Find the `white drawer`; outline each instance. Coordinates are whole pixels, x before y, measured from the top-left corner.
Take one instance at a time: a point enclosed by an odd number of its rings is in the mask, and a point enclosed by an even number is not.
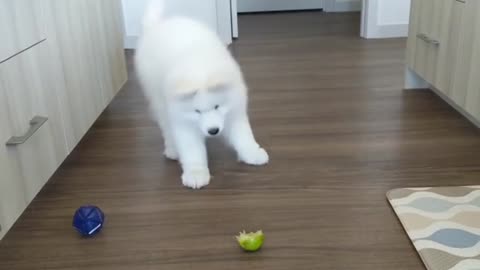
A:
[[[16,54],[24,50],[46,38],[45,30],[45,26],[43,22],[43,11],[42,0],[0,0],[0,35],[1,39],[0,46],[0,62],[2,62]]]
[[[4,134],[0,143],[3,152],[6,149],[10,163],[14,157],[22,176],[22,191],[27,205],[32,200],[56,170],[67,155],[67,150],[64,130],[59,105],[57,93],[62,89],[62,80],[56,77],[51,68],[49,50],[47,40],[31,48],[0,64],[0,87],[5,96],[2,101],[7,104],[9,125],[8,134]],[[32,136],[25,136],[25,140],[15,145],[5,147],[6,137],[21,137],[27,134]],[[36,126],[29,122],[37,116],[49,119],[42,125]],[[10,198],[6,205],[12,204],[14,199]],[[6,190],[13,190],[9,186]]]
[[[10,121],[6,97],[0,84],[0,167],[0,227],[0,239],[2,238],[27,206],[27,201],[24,190],[22,177],[19,164],[17,161],[17,156],[15,151],[5,145],[5,143],[10,137],[13,132],[12,126]]]

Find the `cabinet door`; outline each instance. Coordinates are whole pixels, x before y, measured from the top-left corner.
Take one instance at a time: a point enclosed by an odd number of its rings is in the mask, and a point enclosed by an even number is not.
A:
[[[411,0],[411,6],[409,26],[409,33],[407,43],[407,65],[411,70],[416,70],[416,60],[417,42],[421,42],[417,36],[419,33],[419,23],[421,12],[422,0]]]
[[[0,35],[2,40],[0,43],[0,62],[4,61],[15,54],[31,46],[45,38],[44,24],[41,20],[42,9],[42,1],[38,0],[0,0]]]
[[[9,147],[9,151],[14,151],[24,179],[25,194],[28,203],[32,200],[58,167],[67,155],[67,150],[63,124],[56,92],[64,86],[56,77],[56,73],[50,69],[47,42],[43,42],[38,45],[14,57],[0,65],[0,82],[5,92],[12,128],[12,136],[22,136],[29,133],[34,134],[22,143]],[[33,125],[30,121],[38,116],[48,119],[43,125]],[[31,132],[33,127],[36,127],[35,132]]]
[[[480,28],[477,28],[477,20],[479,12],[479,1],[468,1],[464,3],[455,1],[454,8],[457,12],[462,14],[459,24],[455,29],[458,33],[458,41],[457,50],[455,54],[455,61],[452,65],[452,76],[450,89],[448,93],[450,98],[459,106],[466,109],[467,103],[467,94],[470,90],[471,94],[474,89],[469,89],[469,84],[474,78],[479,76],[479,73],[473,73],[474,65],[475,50],[478,50],[474,47],[476,36],[480,35]]]
[[[450,96],[451,84],[453,78],[452,74],[455,62],[456,64],[462,22],[462,18],[464,10],[464,3],[454,0],[441,0],[444,4],[442,19],[440,23],[439,43],[438,50],[438,59],[436,67],[436,75],[433,84],[436,88],[448,96]]]
[[[123,44],[123,28],[121,2],[114,0],[105,0],[101,1],[95,0],[87,0],[89,13],[87,13],[90,31],[90,38],[95,45],[93,51],[96,71],[102,92],[103,102],[104,106],[108,105],[112,99],[123,85],[127,79],[125,58]]]
[[[110,68],[112,69],[114,92],[116,94],[126,82],[128,78],[125,55],[124,36],[125,34],[122,2],[115,0],[100,1],[103,5],[103,9],[102,18],[104,18],[104,26],[108,35],[107,42],[107,46],[109,53]]]
[[[89,6],[87,1],[69,0],[45,0],[47,10],[46,13],[50,14],[50,18],[47,23],[47,31],[49,35],[55,36],[56,44],[63,68],[62,70],[66,87],[65,88],[66,94],[62,112],[70,118],[65,120],[73,124],[71,126],[72,132],[73,140],[69,145],[69,151],[76,145],[94,122],[100,113],[104,108],[104,99],[97,72],[97,64],[94,52],[94,47],[97,46],[92,39],[89,17]]]
[[[113,0],[86,0],[82,1],[74,0],[44,0],[47,25],[47,32],[50,40],[54,40],[57,51],[56,55],[63,67],[60,72],[65,81],[66,89],[62,96],[61,110],[66,119],[68,147],[70,151],[77,144],[124,83],[127,78],[125,59],[123,48],[123,25],[121,5],[121,1]]]
[[[27,202],[24,191],[24,183],[17,159],[17,153],[10,148],[5,144],[14,133],[9,117],[10,117],[7,104],[7,99],[2,84],[0,84],[0,173],[0,227],[0,240],[2,238],[21,214],[27,205]]]
[[[470,72],[470,76],[468,82],[467,90],[466,107],[467,112],[469,113],[479,121],[480,121],[480,16],[478,16],[480,13],[480,4],[476,1],[470,1],[476,4],[475,10],[477,15],[471,23],[474,25],[474,31],[475,39],[473,43],[473,47],[471,59]]]
[[[414,0],[412,3],[412,21],[413,25],[410,27],[409,50],[409,56],[408,56],[410,67],[414,70],[428,82],[433,84],[435,77],[436,68],[438,56],[438,47],[435,43],[438,39],[440,28],[440,21],[443,20],[442,13],[444,6],[444,1],[434,0]]]

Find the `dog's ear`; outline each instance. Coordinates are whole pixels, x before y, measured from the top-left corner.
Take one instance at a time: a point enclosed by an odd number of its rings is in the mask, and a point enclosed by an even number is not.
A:
[[[169,89],[173,89],[175,90],[171,92],[174,98],[183,101],[188,101],[192,99],[196,96],[200,89],[199,88],[200,83],[196,82],[198,81],[192,78],[190,79],[183,78],[176,80],[175,77],[169,81],[172,82],[168,85]]]
[[[212,93],[224,93],[230,90],[231,88],[231,86],[227,83],[218,83],[208,88],[207,90]]]
[[[187,92],[179,93],[176,95],[176,97],[178,100],[187,102],[193,100],[193,98],[197,95],[198,91],[191,91]]]
[[[233,87],[232,82],[233,81],[232,77],[232,73],[227,70],[217,70],[213,72],[212,72],[208,78],[206,82],[206,90],[211,93],[224,93],[229,91]]]

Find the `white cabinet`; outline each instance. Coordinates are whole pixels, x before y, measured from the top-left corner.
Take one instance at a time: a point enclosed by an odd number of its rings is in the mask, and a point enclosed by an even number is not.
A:
[[[3,232],[8,229],[45,184],[68,154],[65,135],[65,129],[61,115],[57,93],[64,90],[63,81],[56,78],[56,70],[51,68],[48,46],[49,42],[45,41],[1,64],[0,65],[0,84],[1,102],[0,123],[1,129],[0,166],[2,170],[0,181],[0,205],[3,213],[2,222]],[[16,137],[19,139],[14,145],[6,145],[6,143],[13,144],[12,137]],[[34,124],[31,119],[38,119]],[[19,140],[24,136],[24,140]]]
[[[477,119],[480,119],[480,64],[480,34],[476,34],[474,39],[473,44],[471,55],[470,71],[470,77],[468,81],[467,91],[466,108],[467,112],[473,116]],[[478,16],[473,23],[478,32],[480,28],[480,16]],[[476,4],[479,5],[479,3]]]
[[[115,0],[0,0],[0,14],[16,13],[20,10],[27,10],[31,19],[0,19],[8,23],[0,26],[0,30],[4,32],[8,29],[17,29],[9,34],[12,39],[5,43],[16,45],[0,47],[1,55],[9,56],[0,64],[0,224],[0,240],[88,130],[126,81],[127,75],[123,46],[123,29],[121,3]],[[20,20],[22,27],[16,25]]]
[[[413,0],[410,21],[410,30],[408,39],[407,58],[408,67],[437,90],[463,113],[480,123],[480,80],[478,74],[480,74],[480,1],[472,0]]]
[[[408,66],[429,83],[436,86],[437,89],[444,93],[448,92],[450,87],[452,64],[456,58],[458,42],[458,38],[463,10],[464,3],[453,0],[413,0],[411,7],[411,15],[409,27],[408,47],[407,54],[407,62]]]
[[[28,133],[33,126],[29,123],[36,117],[41,117],[48,120],[36,130],[34,134],[24,142],[15,146],[9,146],[11,152],[15,150],[24,179],[24,186],[27,198],[32,199],[43,186],[67,155],[67,150],[63,124],[56,92],[64,88],[56,79],[54,71],[48,67],[49,57],[47,46],[47,42],[43,42],[36,46],[0,65],[0,83],[5,93],[12,127],[12,136],[21,136]]]
[[[447,1],[443,0],[412,0],[412,6],[411,19],[408,42],[408,45],[411,49],[407,51],[408,58],[407,62],[410,68],[414,69],[417,73],[430,83],[434,83],[436,76],[436,69],[438,62],[439,48],[438,44],[441,31],[440,27],[442,20],[443,4]]]
[[[478,22],[480,18],[478,14],[480,11],[480,5],[479,1],[470,0],[465,3],[456,2],[453,9],[458,11],[460,17],[458,25],[454,30],[459,32],[457,35],[458,39],[457,44],[455,61],[449,64],[452,66],[452,79],[450,83],[450,88],[448,94],[451,99],[459,106],[466,109],[469,113],[476,117],[476,111],[471,109],[476,105],[480,105],[478,102],[478,93],[480,89],[477,78],[480,74],[478,70],[479,61],[478,52],[480,29]],[[467,107],[467,100],[471,105]]]

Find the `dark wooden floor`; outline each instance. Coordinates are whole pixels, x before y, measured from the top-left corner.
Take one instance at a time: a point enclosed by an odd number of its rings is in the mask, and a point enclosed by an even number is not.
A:
[[[424,269],[385,199],[385,192],[396,187],[480,184],[480,132],[430,91],[402,91],[405,39],[363,40],[358,37],[359,14],[295,13],[291,14],[249,15],[240,18],[241,38],[232,46],[251,87],[251,114],[257,137],[271,153],[271,165],[261,168],[252,168],[237,163],[230,152],[217,143],[210,144],[213,182],[206,190],[191,191],[181,186],[178,165],[163,158],[159,131],[148,115],[145,103],[134,75],[69,158],[0,245],[0,270],[57,269],[121,270],[140,269],[205,269],[214,270],[237,269],[273,269],[277,270],[308,269]],[[83,204],[97,204],[105,211],[108,219],[105,230],[93,240],[80,239],[71,227],[71,218],[75,208]],[[233,235],[244,229],[249,230],[264,229],[267,239],[263,251],[246,255],[237,248]]]

